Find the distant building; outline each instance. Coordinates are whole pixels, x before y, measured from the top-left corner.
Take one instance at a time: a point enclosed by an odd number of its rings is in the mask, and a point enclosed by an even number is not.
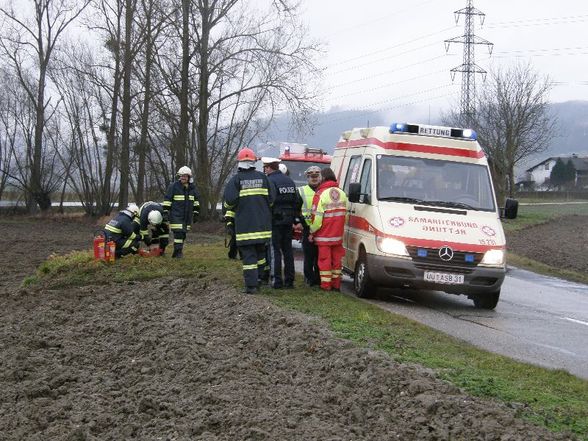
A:
[[[588,154],[570,154],[550,157],[542,161],[526,170],[524,175],[519,178],[516,185],[521,190],[534,190],[545,191],[553,189],[550,183],[550,179],[551,171],[559,158],[566,164],[571,161],[576,171],[575,187],[578,189],[588,189]]]

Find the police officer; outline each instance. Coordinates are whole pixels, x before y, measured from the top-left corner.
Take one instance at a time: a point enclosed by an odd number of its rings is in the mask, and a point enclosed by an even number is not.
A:
[[[183,258],[183,246],[186,236],[187,231],[191,230],[191,225],[196,219],[199,214],[199,194],[192,180],[192,172],[190,168],[186,166],[182,166],[177,173],[178,179],[169,186],[165,194],[163,204],[164,215],[169,221],[169,228],[173,231],[174,241],[174,250],[171,258]]]
[[[321,182],[321,169],[317,166],[311,166],[306,169],[305,174],[307,181],[307,185],[298,188],[300,217],[303,223],[295,225],[297,229],[302,228],[303,233],[302,238],[302,246],[304,257],[303,271],[305,283],[309,286],[319,286],[320,280],[318,265],[318,250],[315,244],[308,240],[310,232],[309,228],[311,217],[312,201],[316,191]]]
[[[320,289],[327,291],[334,290],[339,291],[341,283],[342,260],[346,252],[342,246],[343,240],[345,220],[347,214],[348,200],[344,191],[339,188],[333,170],[327,167],[321,170],[322,181],[313,198],[309,240],[314,242],[318,248],[318,263],[320,275]]]
[[[133,220],[138,216],[139,209],[136,204],[130,203],[125,209],[120,211],[117,215],[106,224],[105,229],[105,235],[106,241],[114,241],[116,247],[115,256],[118,258],[130,254],[136,254],[139,246],[140,238],[136,231],[136,224]]]
[[[279,170],[280,160],[276,158],[264,157],[262,160],[264,171],[274,188],[276,195],[272,210],[271,263],[271,269],[272,287],[276,289],[284,288],[293,288],[295,275],[294,259],[292,247],[293,224],[301,222],[296,218],[298,201],[296,186],[293,180]],[[282,277],[282,255],[284,263],[284,277]]]
[[[256,155],[251,149],[245,147],[237,153],[238,171],[228,182],[225,188],[224,195],[225,221],[234,223],[236,242],[242,260],[245,285],[244,292],[248,294],[257,293],[258,285],[265,275],[266,259],[266,247],[271,237],[271,206],[274,200],[273,188],[265,175],[255,169]]]
[[[134,219],[139,228],[140,239],[148,246],[155,244],[159,245],[160,257],[164,255],[165,249],[168,244],[169,238],[169,223],[163,221],[164,210],[162,204],[150,201],[144,203],[139,209],[138,217]],[[149,230],[151,226],[151,233]]]

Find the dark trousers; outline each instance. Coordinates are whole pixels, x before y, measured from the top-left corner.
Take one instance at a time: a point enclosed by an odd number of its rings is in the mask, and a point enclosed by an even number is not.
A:
[[[283,286],[293,286],[295,274],[294,259],[292,247],[292,239],[293,233],[291,225],[274,225],[272,229],[271,250],[271,267],[272,287],[279,288]],[[282,257],[284,262],[284,276],[282,279]]]
[[[242,259],[244,281],[247,288],[257,288],[259,282],[258,280],[263,278],[264,269],[267,263],[266,256],[266,243],[257,243],[259,244],[243,245],[238,245],[238,249]]]
[[[309,232],[306,228],[303,233],[302,246],[304,257],[303,271],[305,280],[306,283],[312,286],[320,284],[320,277],[318,265],[318,248],[315,244],[308,241]]]

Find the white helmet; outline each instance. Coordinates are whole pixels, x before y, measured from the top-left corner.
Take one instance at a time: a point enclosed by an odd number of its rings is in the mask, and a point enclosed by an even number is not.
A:
[[[280,163],[279,165],[279,169],[283,174],[287,174],[288,173],[288,169],[286,165],[284,163]]]
[[[126,206],[126,210],[132,214],[134,216],[138,216],[139,212],[139,207],[134,203],[129,203],[127,207]]]
[[[148,221],[150,224],[155,226],[161,224],[163,220],[163,216],[160,212],[156,210],[152,210],[148,215]]]
[[[178,176],[187,175],[192,176],[192,172],[190,168],[186,166],[181,166],[177,173]]]

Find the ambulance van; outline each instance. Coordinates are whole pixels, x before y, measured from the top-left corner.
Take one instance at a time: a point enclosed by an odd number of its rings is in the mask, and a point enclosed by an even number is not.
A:
[[[517,201],[508,200],[503,210],[498,208],[486,157],[473,130],[415,124],[395,123],[388,127],[357,128],[343,133],[336,146],[332,161],[332,167],[351,203],[344,238],[345,255],[342,269],[354,277],[354,290],[359,297],[372,297],[379,286],[397,288],[429,289],[467,295],[477,308],[494,309],[498,302],[506,270],[505,257],[505,237],[499,217],[516,218],[518,207]]]

